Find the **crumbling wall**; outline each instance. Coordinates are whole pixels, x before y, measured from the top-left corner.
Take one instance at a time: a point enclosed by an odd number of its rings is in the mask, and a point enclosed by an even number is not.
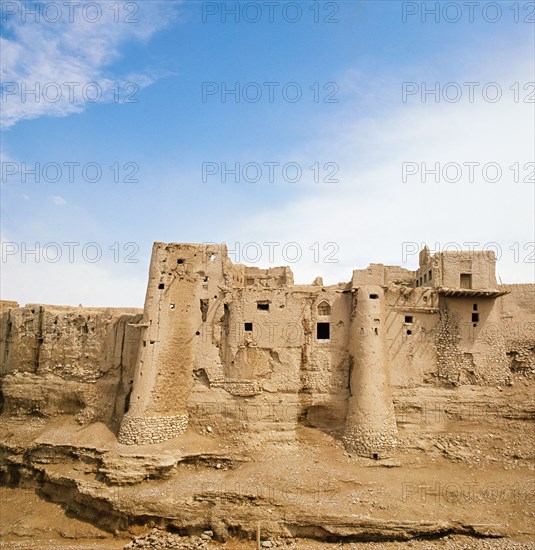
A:
[[[527,374],[535,371],[535,284],[516,284],[514,285],[500,285],[500,289],[510,292],[500,299],[501,311],[501,322],[505,338],[505,346],[509,369],[514,373],[522,373]]]
[[[414,276],[413,272],[397,266],[386,266],[382,264],[376,264],[372,263],[365,269],[353,270],[351,284],[353,288],[366,285],[378,285],[403,284],[410,286],[413,284]]]
[[[510,375],[506,353],[506,344],[500,314],[499,299],[457,298],[441,297],[440,319],[436,332],[437,360],[438,379],[455,385],[468,384],[492,385],[507,383]],[[474,322],[472,317],[476,313],[479,321]]]
[[[29,414],[46,417],[67,414],[76,415],[77,420],[82,423],[102,421],[114,426],[119,422],[124,411],[124,402],[131,386],[138,342],[137,333],[128,326],[140,317],[137,309],[85,308],[36,305],[31,304],[24,307],[6,308],[0,316],[0,350],[1,364],[0,371],[4,413],[11,415]]]
[[[438,301],[438,295],[432,289],[420,288],[409,288],[397,285],[390,285],[385,293],[386,307],[386,321],[388,353],[388,360],[392,385],[396,387],[415,387],[430,381],[436,376],[437,362],[437,351],[435,343],[435,331],[439,316]]]
[[[246,443],[251,440],[251,434],[255,433],[255,440],[292,440],[299,420],[326,430],[342,430],[347,406],[349,361],[347,350],[347,337],[350,297],[343,287],[296,286],[289,287],[271,278],[270,287],[258,279],[252,284],[225,289],[224,297],[212,316],[208,314],[201,331],[206,337],[199,345],[194,361],[195,384],[189,402],[191,422],[201,428],[208,426],[215,431],[230,434]],[[328,339],[317,339],[317,323],[328,323],[330,330]]]

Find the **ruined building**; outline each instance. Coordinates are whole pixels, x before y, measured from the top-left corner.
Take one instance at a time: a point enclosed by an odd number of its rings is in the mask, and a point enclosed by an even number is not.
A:
[[[427,248],[420,255],[420,267],[416,272],[378,264],[353,272],[351,282],[332,286],[295,284],[289,267],[266,269],[231,264],[225,247],[155,243],[153,252],[143,318],[137,325],[140,344],[128,410],[121,423],[119,441],[127,444],[152,443],[179,436],[186,428],[189,418],[209,403],[211,393],[219,406],[231,411],[237,403],[255,411],[271,411],[270,431],[290,438],[299,418],[342,429],[345,448],[374,459],[390,455],[396,444],[396,421],[391,387],[418,384],[426,377],[457,384],[466,383],[486,384],[503,383],[509,375],[511,359],[522,353],[533,354],[533,342],[511,341],[516,328],[529,329],[533,309],[523,292],[533,292],[533,285],[497,286],[495,275],[495,258],[492,252],[440,253],[431,257]],[[245,430],[259,429],[258,417],[247,426],[248,413],[241,419],[228,416]],[[524,326],[511,326],[512,316]],[[525,318],[517,313],[524,307]]]
[[[418,271],[377,264],[353,272],[350,282],[325,287],[319,278],[311,285],[295,285],[289,267],[262,269],[231,263],[225,246],[154,243],[144,311],[103,308],[74,308],[4,303],[0,329],[1,376],[4,414],[74,415],[81,424],[102,421],[116,431],[120,443],[129,445],[159,443],[178,436],[177,446],[184,431],[209,429],[237,442],[292,441],[300,423],[338,435],[350,452],[377,459],[393,455],[400,421],[398,396],[404,391],[425,392],[426,386],[452,388],[460,385],[495,386],[507,384],[512,373],[534,369],[534,285],[497,285],[495,274],[495,258],[492,252],[443,252],[431,256],[426,248],[421,253]]]

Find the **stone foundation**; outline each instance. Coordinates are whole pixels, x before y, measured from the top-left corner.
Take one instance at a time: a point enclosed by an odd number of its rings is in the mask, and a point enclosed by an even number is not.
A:
[[[381,459],[391,457],[395,450],[397,445],[397,429],[392,426],[380,431],[376,431],[360,427],[354,427],[346,430],[343,440],[345,448],[350,452],[354,452],[359,455],[375,459]]]
[[[188,423],[188,415],[163,416],[159,417],[129,417],[128,415],[123,418],[118,439],[120,443],[129,445],[140,444],[152,444],[159,443],[179,436],[186,430]]]

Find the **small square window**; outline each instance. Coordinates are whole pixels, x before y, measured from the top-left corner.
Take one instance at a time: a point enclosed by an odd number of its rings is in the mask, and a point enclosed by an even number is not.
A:
[[[161,290],[165,288],[165,287],[164,283],[159,283],[158,288],[159,289]]]
[[[374,300],[379,298],[380,297],[376,294],[370,294],[370,299],[374,299]]]
[[[253,330],[253,323],[249,322],[245,323],[244,324],[244,328],[245,332],[252,332]]]
[[[406,333],[408,335],[412,335],[412,331],[411,330],[407,330]]]
[[[184,259],[177,259],[177,264],[180,265],[184,264]]]
[[[257,302],[257,309],[263,311],[269,311],[269,302]]]
[[[330,338],[330,323],[317,323],[317,339],[320,340],[329,340]]]
[[[407,323],[413,323],[413,316],[405,316],[405,318],[404,322]]]

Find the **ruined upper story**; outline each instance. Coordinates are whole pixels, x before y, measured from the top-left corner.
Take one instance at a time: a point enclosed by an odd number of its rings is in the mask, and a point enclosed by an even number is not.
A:
[[[419,253],[419,267],[415,273],[415,286],[431,288],[491,291],[498,291],[496,277],[496,257],[494,252],[490,250],[484,251],[455,251],[441,252],[431,255],[427,246]]]
[[[355,289],[362,286],[371,285],[387,286],[394,284],[416,288],[498,291],[496,276],[496,257],[493,251],[450,251],[431,254],[427,246],[419,253],[419,267],[415,271],[396,266],[373,263],[366,268],[353,270],[351,280],[337,285],[324,286],[319,277],[310,285],[295,285],[291,267],[285,266],[262,268],[232,263],[228,256],[228,251],[226,245],[175,243],[155,243],[155,247],[159,250],[161,271],[160,284],[164,284],[165,273],[170,277],[188,275],[203,278],[204,283],[209,282],[210,274],[219,278],[227,288],[286,289],[308,290],[312,293],[318,292],[316,287]]]

